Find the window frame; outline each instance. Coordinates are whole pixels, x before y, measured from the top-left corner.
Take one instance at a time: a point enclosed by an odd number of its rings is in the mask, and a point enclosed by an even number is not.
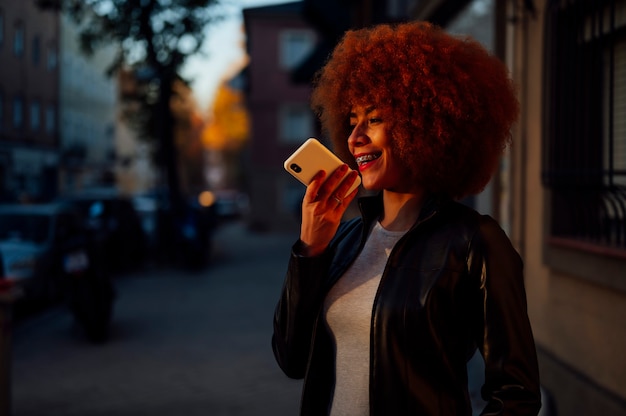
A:
[[[20,94],[18,94],[13,97],[12,104],[12,127],[17,130],[18,130],[24,127],[25,119],[24,110],[25,102],[24,97]]]
[[[58,51],[55,45],[49,45],[47,49],[46,56],[46,66],[47,70],[51,72],[56,70],[58,66]]]
[[[46,134],[50,135],[54,134],[57,128],[57,109],[53,104],[49,104],[45,110],[44,126]]]
[[[280,143],[300,144],[310,137],[314,129],[315,124],[314,115],[308,104],[309,103],[285,103],[279,107],[278,116],[278,135]],[[305,114],[307,119],[303,122],[308,122],[308,126],[297,127],[294,129],[288,124],[292,121],[291,115],[296,114],[296,110],[300,116]],[[294,123],[300,123],[303,121],[295,121]]]
[[[297,67],[315,50],[316,42],[316,36],[313,30],[302,28],[304,29],[285,29],[280,32],[279,39],[279,66],[281,69],[290,70]],[[304,49],[300,51],[294,56],[292,49],[294,47],[290,42],[296,37],[302,37],[308,39],[308,44],[302,45]]]
[[[615,45],[626,40],[626,21],[616,27],[616,7],[626,8],[626,0],[606,0],[600,4],[579,0],[569,1],[551,0],[546,3],[544,58],[544,100],[542,182],[546,190],[549,217],[547,231],[547,241],[549,245],[626,260],[626,186],[620,184],[626,180],[626,171],[617,170],[609,160],[613,161],[612,144],[617,140],[626,140],[622,137],[614,138],[613,116],[606,118],[604,114],[614,112],[614,58],[606,59],[606,52],[613,58]]]
[[[31,131],[36,132],[40,130],[42,124],[41,121],[41,103],[37,100],[32,100],[30,104],[29,115],[29,122]]]

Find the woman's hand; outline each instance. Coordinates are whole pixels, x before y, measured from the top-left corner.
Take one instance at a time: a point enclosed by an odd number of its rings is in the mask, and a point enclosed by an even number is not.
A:
[[[313,256],[321,254],[326,248],[335,234],[343,215],[351,201],[355,198],[359,188],[354,190],[344,198],[341,197],[346,194],[358,176],[357,171],[352,171],[342,180],[349,167],[345,164],[337,168],[326,180],[326,172],[322,170],[317,173],[307,188],[302,205],[302,219],[300,239],[303,244],[305,256]]]

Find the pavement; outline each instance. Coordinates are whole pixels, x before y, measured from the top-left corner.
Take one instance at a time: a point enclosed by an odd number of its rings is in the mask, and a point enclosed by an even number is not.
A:
[[[302,381],[288,379],[276,365],[271,349],[272,315],[280,291],[291,244],[296,239],[292,234],[251,233],[238,222],[223,225],[216,235],[211,263],[203,271],[193,272],[150,266],[144,270],[117,277],[115,281],[118,293],[112,326],[111,339],[101,346],[88,343],[66,309],[59,307],[20,323],[12,331],[12,351],[11,392],[13,416],[121,416],[134,415],[169,416],[208,416],[297,415]]]

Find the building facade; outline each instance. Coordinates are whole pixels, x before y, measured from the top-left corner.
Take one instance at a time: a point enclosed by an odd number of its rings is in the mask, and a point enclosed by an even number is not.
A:
[[[283,170],[283,162],[296,148],[308,138],[316,134],[317,129],[313,114],[309,107],[309,85],[293,83],[291,72],[308,56],[316,43],[316,33],[305,21],[302,14],[302,1],[272,6],[244,9],[243,14],[247,37],[247,51],[250,61],[247,71],[246,99],[251,119],[251,134],[247,151],[248,191],[250,199],[249,223],[251,227],[261,229],[294,230],[298,225],[299,204],[305,191],[305,187]]]
[[[626,415],[626,323],[623,318],[626,312],[626,133],[623,127],[626,77],[624,39],[626,2],[619,0],[597,2],[576,0],[567,2],[542,0],[534,2],[534,9],[507,9],[507,15],[517,18],[507,28],[511,42],[507,51],[515,78],[521,87],[522,119],[515,133],[519,146],[513,149],[511,163],[513,236],[525,259],[530,313],[540,354],[541,373],[544,385],[554,394],[560,414]]]
[[[114,44],[95,50],[93,54],[88,56],[81,51],[79,42],[80,26],[63,13],[60,17],[60,56],[61,68],[60,72],[59,111],[60,156],[59,171],[59,193],[72,192],[95,186],[111,185],[114,178],[113,174],[116,162],[115,140],[116,132],[117,92],[117,78],[107,76],[106,72],[119,50]]]
[[[40,8],[35,1],[20,1],[0,0],[0,58],[4,64],[0,68],[0,200],[7,202],[41,202],[53,199],[61,193],[71,192],[91,187],[116,186],[116,171],[126,167],[118,149],[118,95],[117,78],[108,76],[106,72],[117,52],[115,44],[98,49],[89,57],[80,50],[79,39],[80,26],[53,7]]]
[[[33,1],[0,0],[0,96],[0,199],[5,201],[49,199],[56,195],[59,157],[59,49],[60,27],[58,12],[39,10]]]
[[[158,187],[160,177],[153,161],[154,145],[146,140],[140,140],[136,130],[132,128],[129,115],[138,110],[139,104],[137,96],[139,85],[135,71],[125,68],[117,70],[116,76],[117,82],[116,99],[117,105],[115,115],[115,136],[114,140],[115,162],[114,171],[116,188],[123,194],[146,193]]]

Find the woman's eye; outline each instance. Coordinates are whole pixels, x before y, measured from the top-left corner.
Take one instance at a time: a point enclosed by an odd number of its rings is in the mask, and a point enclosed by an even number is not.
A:
[[[382,122],[382,119],[380,118],[370,118],[369,120],[370,124],[376,124]]]

